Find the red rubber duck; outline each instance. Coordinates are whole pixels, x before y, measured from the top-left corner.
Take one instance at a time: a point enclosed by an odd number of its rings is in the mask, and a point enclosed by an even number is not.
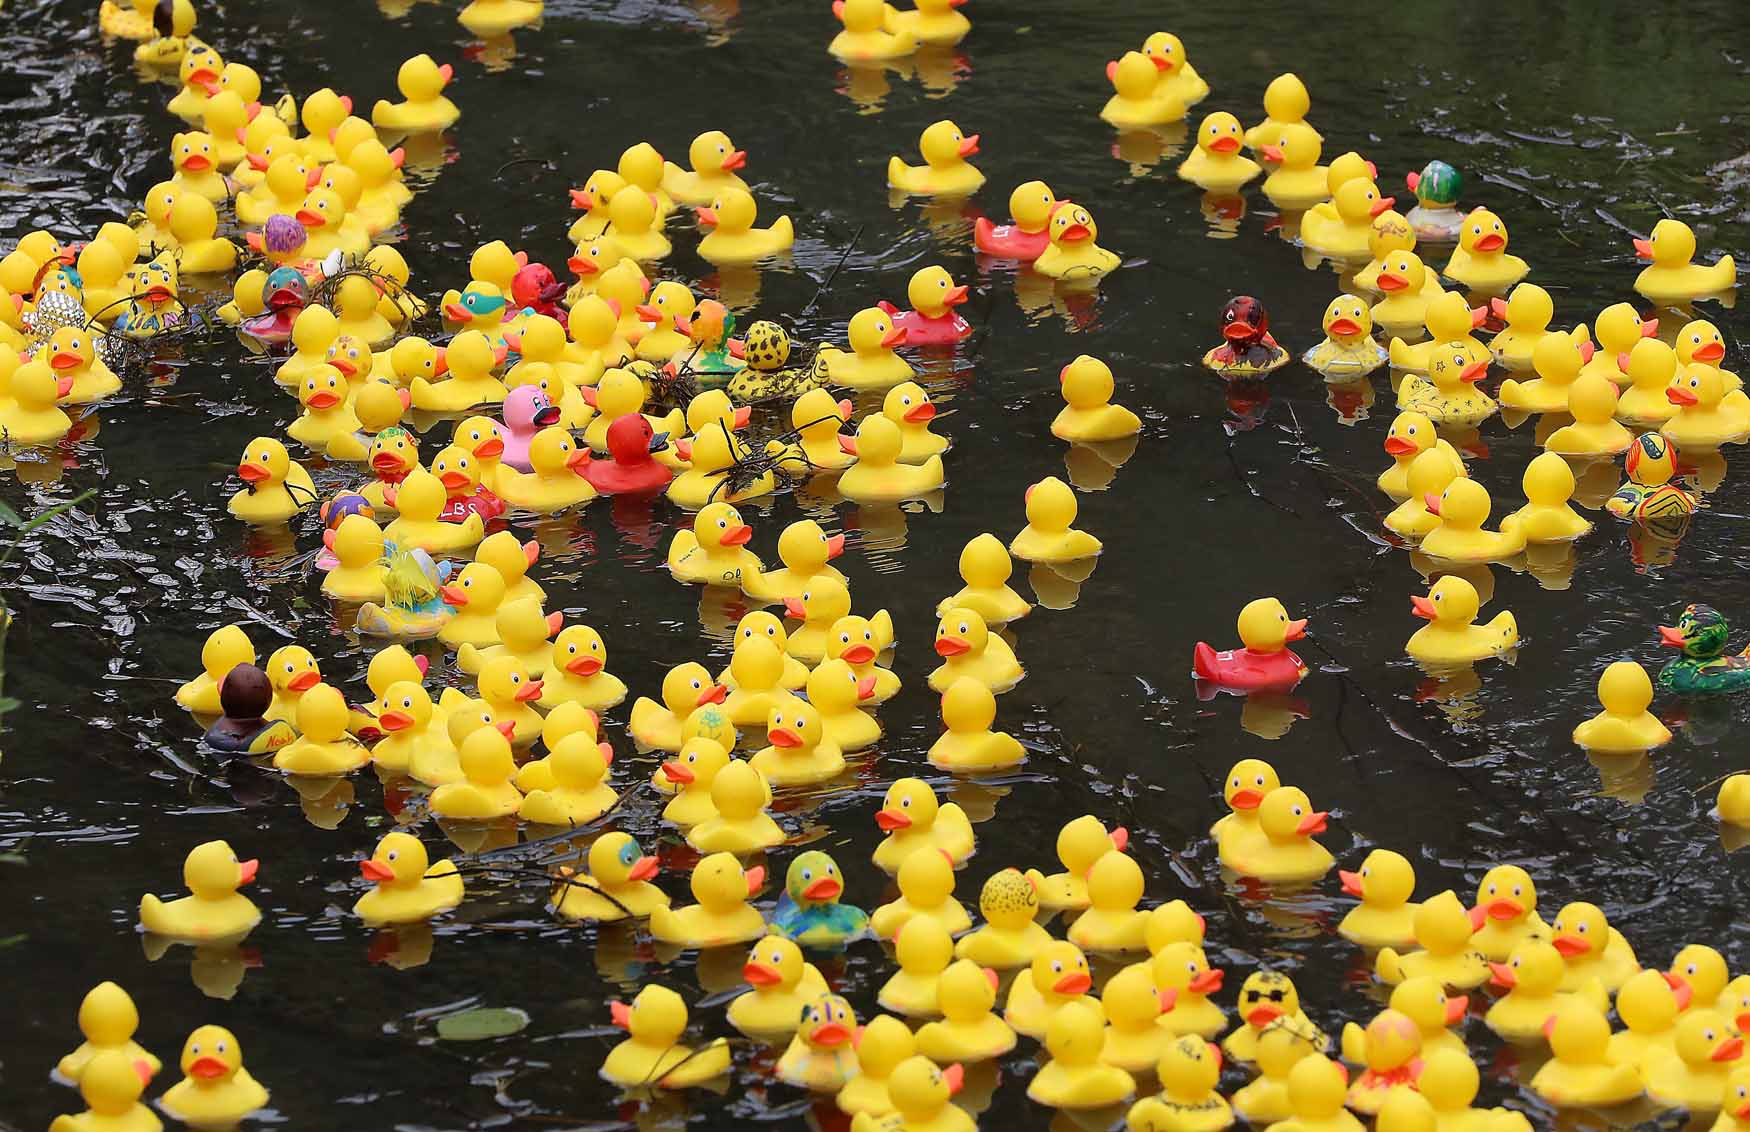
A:
[[[1308,669],[1299,657],[1286,647],[1287,643],[1304,637],[1307,621],[1290,619],[1282,603],[1277,598],[1259,598],[1247,604],[1239,615],[1237,625],[1244,648],[1219,652],[1207,643],[1198,642],[1194,655],[1194,676],[1236,691],[1292,688],[1307,674]]]
[[[952,309],[965,302],[968,296],[968,286],[955,284],[946,269],[939,266],[930,266],[916,272],[908,284],[908,298],[913,308],[904,312],[884,299],[876,305],[891,317],[896,327],[906,332],[905,342],[909,345],[952,345],[970,336],[973,328]]]
[[[666,433],[656,433],[647,419],[640,413],[628,413],[616,419],[608,428],[606,438],[609,458],[592,460],[584,467],[583,474],[597,491],[604,494],[633,494],[657,492],[667,487],[673,474],[670,469],[652,458],[652,453],[663,449],[669,440]]]
[[[512,298],[516,309],[529,309],[565,324],[568,313],[558,304],[568,288],[557,279],[553,271],[544,264],[533,262],[520,267],[512,279]]]
[[[1031,181],[1022,184],[1013,191],[1010,198],[1010,212],[1013,223],[999,225],[982,216],[974,221],[974,241],[976,249],[991,256],[1031,263],[1049,246],[1049,222],[1057,206],[1069,202],[1055,197],[1051,188],[1043,181]]]

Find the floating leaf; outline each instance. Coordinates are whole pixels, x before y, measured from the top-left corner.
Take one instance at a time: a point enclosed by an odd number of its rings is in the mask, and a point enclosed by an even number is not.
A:
[[[438,1038],[449,1041],[478,1041],[508,1036],[519,1032],[528,1025],[529,1016],[518,1008],[478,1008],[440,1018],[437,1023]]]

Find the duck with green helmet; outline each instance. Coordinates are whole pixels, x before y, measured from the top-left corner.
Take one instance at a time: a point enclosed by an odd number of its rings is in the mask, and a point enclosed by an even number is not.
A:
[[[1682,655],[1662,668],[1656,681],[1661,689],[1687,695],[1708,695],[1730,693],[1750,689],[1750,650],[1727,656],[1729,624],[1722,614],[1706,604],[1692,604],[1686,607],[1675,626],[1658,626],[1662,646],[1682,649]]]
[[[1456,243],[1465,217],[1457,205],[1463,189],[1463,177],[1454,167],[1440,160],[1430,160],[1420,172],[1406,174],[1406,184],[1418,201],[1406,217],[1418,242]]]
[[[825,384],[825,369],[818,352],[810,350],[806,362],[791,366],[792,341],[785,329],[776,322],[761,319],[750,325],[745,338],[744,355],[745,367],[732,377],[728,386],[729,396],[740,405],[778,399],[793,399],[805,392]]]
[[[770,919],[773,931],[803,946],[823,950],[838,950],[868,934],[868,915],[861,909],[838,902],[844,887],[841,873],[833,858],[822,851],[808,851],[799,855],[787,869],[785,888]]]

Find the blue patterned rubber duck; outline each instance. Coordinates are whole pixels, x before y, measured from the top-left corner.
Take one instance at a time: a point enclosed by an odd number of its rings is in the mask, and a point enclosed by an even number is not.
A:
[[[799,855],[788,868],[785,888],[771,917],[771,925],[775,932],[803,946],[819,949],[840,949],[868,933],[868,914],[859,908],[839,903],[843,882],[838,866],[830,855],[819,851],[809,851]]]

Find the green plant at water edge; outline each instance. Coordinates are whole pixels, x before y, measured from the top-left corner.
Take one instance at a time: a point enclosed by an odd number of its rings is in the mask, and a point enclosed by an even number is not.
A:
[[[27,519],[18,514],[12,507],[0,500],[0,525],[11,529],[14,533],[0,557],[0,571],[7,566],[28,535],[51,522],[58,516],[88,500],[96,494],[95,489],[89,489],[74,498],[43,511]],[[12,621],[12,611],[6,600],[4,591],[0,591],[0,690],[4,687],[6,641]],[[0,694],[0,717],[20,706],[19,700]]]

